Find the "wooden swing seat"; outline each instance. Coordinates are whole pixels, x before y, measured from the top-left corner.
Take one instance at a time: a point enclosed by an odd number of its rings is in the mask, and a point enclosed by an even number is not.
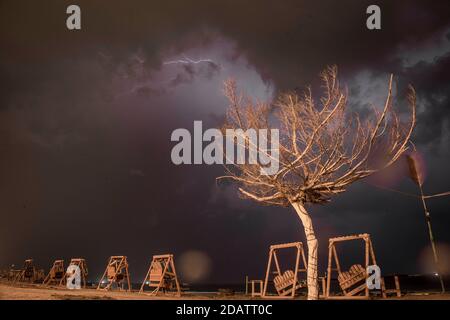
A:
[[[163,267],[160,262],[156,261],[155,261],[149,275],[149,285],[153,286],[157,286],[161,279],[163,275]],[[156,282],[158,283],[153,283]]]
[[[291,270],[287,270],[281,275],[277,275],[274,279],[274,285],[277,291],[280,296],[285,296],[291,294],[292,294],[292,290],[293,290],[297,290],[305,286],[302,284],[297,280],[295,287],[295,289],[293,287],[294,275],[295,275],[293,271]]]
[[[51,271],[51,278],[61,279],[64,275],[64,272],[62,271]]]
[[[34,274],[34,268],[27,268],[24,272],[24,277],[27,278],[32,278]]]
[[[364,268],[359,264],[355,264],[350,267],[349,271],[343,272],[339,274],[338,279],[340,285],[343,290],[345,290],[366,279],[366,272]]]
[[[125,275],[122,273],[118,273],[116,276],[116,281],[119,282],[120,282],[125,279]]]
[[[116,273],[115,267],[113,266],[109,266],[107,271],[107,275],[109,279],[111,279],[115,277]]]

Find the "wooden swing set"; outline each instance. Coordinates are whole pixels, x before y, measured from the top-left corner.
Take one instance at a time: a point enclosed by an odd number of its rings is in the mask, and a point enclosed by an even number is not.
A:
[[[327,275],[326,283],[325,298],[328,299],[369,299],[369,290],[366,284],[367,275],[366,271],[369,264],[376,265],[376,261],[372,243],[369,234],[363,234],[338,237],[329,239],[329,249]],[[336,248],[336,244],[356,240],[364,240],[364,266],[357,264],[352,265],[348,271],[342,271]],[[338,276],[338,280],[343,296],[331,295],[330,291],[332,272],[337,270]],[[333,267],[333,262],[334,260],[335,267]]]
[[[45,278],[42,284],[45,285],[52,285],[54,284],[59,285],[63,284],[65,277],[64,260],[55,260],[49,272]]]
[[[41,269],[38,270],[34,265],[34,263],[33,259],[28,259],[24,261],[24,266],[22,269],[18,270],[12,270],[12,273],[14,277],[13,282],[26,282],[33,283],[41,281],[41,283],[45,276],[44,273],[45,272]]]
[[[104,273],[98,285],[97,290],[108,290],[112,289],[116,287],[120,290],[124,290],[126,284],[127,286],[127,291],[131,291],[130,277],[128,267],[129,267],[126,256],[111,256],[108,263]]]
[[[305,274],[305,278],[306,280],[307,265],[302,242],[292,242],[294,243],[289,243],[273,245],[270,246],[269,255],[265,279],[261,296],[264,298],[279,298],[283,299],[290,298],[294,298],[297,290],[306,287],[306,281],[299,279],[298,275],[300,271]],[[282,271],[277,254],[281,250],[290,249],[292,248],[296,249],[296,254],[294,268]],[[277,293],[277,295],[268,295],[268,285],[272,275],[276,275],[273,278],[273,283]],[[302,268],[299,263],[304,263]],[[273,270],[274,266],[276,270]]]
[[[324,292],[326,299],[368,299],[370,295],[369,289],[366,283],[368,278],[367,269],[369,265],[377,265],[373,245],[369,234],[365,233],[363,234],[331,238],[329,240],[329,247],[328,264],[326,280],[326,288]],[[357,241],[361,239],[364,243],[364,264],[353,264],[348,271],[343,271],[341,267],[336,247],[336,244],[351,241]],[[395,289],[386,289],[384,278],[380,278],[381,284],[381,292],[383,297],[386,298],[388,294],[394,293],[399,297],[401,296],[399,280],[397,276],[394,276],[395,285]],[[335,270],[338,274],[338,280],[342,295],[332,295],[330,292],[332,273]],[[332,265],[334,261],[335,266]]]
[[[172,292],[177,296],[181,296],[181,291],[175,267],[173,255],[171,254],[166,254],[162,255],[154,255],[147,273],[145,278],[142,284],[139,292],[143,294],[146,286],[152,289],[152,291],[148,293],[151,295],[157,295],[161,290],[165,293]]]
[[[87,287],[86,286],[86,280],[88,273],[87,265],[85,259],[81,258],[72,258],[69,264],[68,270],[71,265],[76,266],[80,269],[80,276],[83,288]],[[65,272],[63,280],[62,278],[60,284],[62,284],[68,280],[66,279],[72,275]]]

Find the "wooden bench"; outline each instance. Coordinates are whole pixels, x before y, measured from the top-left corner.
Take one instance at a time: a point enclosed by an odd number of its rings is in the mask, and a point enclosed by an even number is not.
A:
[[[341,289],[345,291],[350,289],[356,285],[359,285],[346,294],[352,296],[360,292],[365,289],[366,285],[365,281],[366,279],[366,272],[364,268],[359,264],[355,264],[350,267],[349,271],[342,272],[338,277],[338,281]]]
[[[304,284],[299,282],[297,278],[297,280],[295,286],[293,286],[294,278],[295,273],[291,270],[287,270],[281,275],[277,275],[273,280],[275,288],[280,296],[285,296],[291,294],[292,294],[292,290],[297,290],[305,286]]]

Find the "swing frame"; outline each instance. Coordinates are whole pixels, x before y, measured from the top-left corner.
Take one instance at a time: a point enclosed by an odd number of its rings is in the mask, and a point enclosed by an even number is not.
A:
[[[70,262],[68,267],[70,267],[72,265],[78,266],[80,269],[80,275],[82,283],[82,287],[85,288],[86,288],[86,279],[88,274],[88,270],[86,262],[84,258],[72,258]],[[66,271],[63,279],[61,279],[60,285],[61,285],[66,281],[68,276],[69,276]]]
[[[176,271],[174,261],[173,254],[164,254],[162,255],[154,255],[151,262],[147,273],[142,283],[139,293],[145,293],[152,296],[156,296],[162,288],[165,294],[167,289],[170,282],[175,283],[175,296],[180,297],[181,295],[181,290]],[[145,286],[152,288],[153,287],[155,288],[150,292],[144,292]],[[162,268],[162,272],[155,271],[158,263]]]
[[[57,285],[61,285],[63,284],[65,279],[65,275],[64,260],[60,259],[61,260],[55,260],[47,275],[44,279],[42,283],[44,285],[48,286],[53,284],[54,283]],[[61,278],[57,278],[56,275],[57,271],[61,273]]]
[[[34,260],[32,259],[26,259],[24,263],[24,267],[21,269],[17,270],[17,273],[14,278],[13,283],[20,282],[26,282],[33,283],[36,281],[37,277],[37,270],[34,264]],[[31,277],[27,277],[28,272],[32,272],[32,273]]]
[[[298,282],[298,273],[303,271],[306,275],[307,269],[307,265],[304,251],[302,242],[291,242],[293,243],[288,243],[272,245],[270,246],[269,255],[265,279],[261,296],[262,298],[281,299],[293,299],[295,296],[296,290],[302,287]],[[287,290],[289,293],[285,295],[280,295],[277,289],[277,295],[269,295],[267,292],[270,275],[272,273],[277,275],[275,276],[282,276],[283,274],[281,270],[279,261],[276,253],[280,250],[288,249],[291,248],[296,248],[296,256],[294,268],[294,276],[291,287]],[[275,271],[271,271],[273,263],[274,263],[276,269]],[[300,267],[300,262],[303,262],[303,268]]]
[[[131,288],[129,272],[129,267],[126,256],[111,256],[108,263],[104,273],[98,285],[97,290],[108,290],[112,289],[112,284],[117,284],[120,291],[124,290],[125,283],[128,286],[126,291],[131,291]],[[112,277],[109,276],[108,272],[111,267],[115,268],[114,269],[114,273]],[[118,279],[119,274],[123,274],[123,279]],[[103,281],[106,280],[107,282],[105,287]]]
[[[344,296],[331,295],[330,292],[331,280],[332,272],[334,271],[338,272],[338,276],[342,274],[342,270],[336,248],[336,244],[349,241],[362,240],[364,241],[364,266],[366,270],[369,265],[377,265],[373,246],[370,238],[370,234],[365,233],[363,234],[346,236],[331,238],[329,240],[328,266],[327,271],[326,282],[325,299],[369,299],[369,289],[365,282],[356,288],[348,292],[339,285]],[[368,275],[366,271],[365,275],[365,280],[367,280]],[[362,292],[364,290],[364,295],[356,295]],[[333,268],[333,260],[335,264]]]

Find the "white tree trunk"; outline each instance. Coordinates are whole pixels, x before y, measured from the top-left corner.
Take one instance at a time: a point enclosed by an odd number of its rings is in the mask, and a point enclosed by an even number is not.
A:
[[[293,202],[291,203],[298,215],[303,225],[307,242],[308,253],[307,270],[308,300],[317,300],[319,295],[318,280],[318,242],[315,235],[311,218],[301,202]]]

